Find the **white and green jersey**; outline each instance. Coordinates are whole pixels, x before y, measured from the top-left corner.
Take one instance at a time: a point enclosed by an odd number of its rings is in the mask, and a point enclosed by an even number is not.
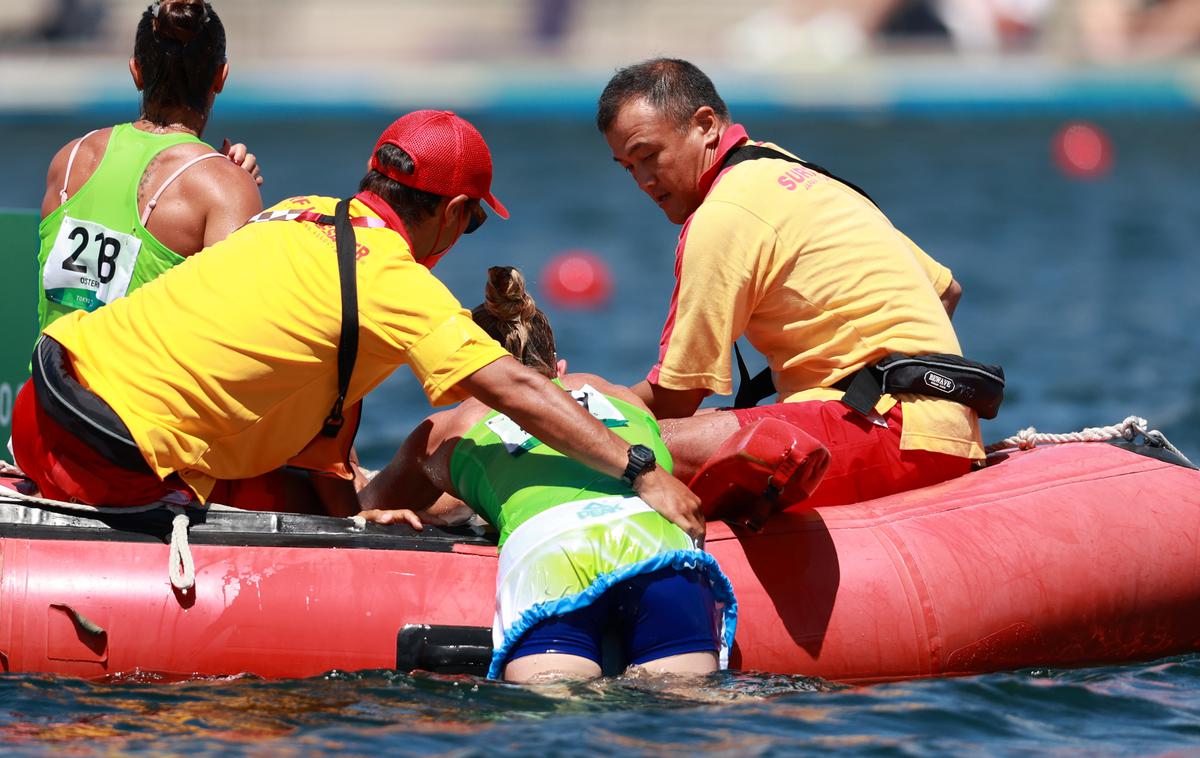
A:
[[[492,412],[465,434],[452,454],[451,475],[460,497],[500,531],[501,554],[497,582],[496,613],[493,628],[494,655],[489,677],[498,678],[512,646],[537,622],[587,606],[616,583],[665,568],[697,569],[709,580],[719,612],[714,622],[721,645],[721,662],[724,667],[736,624],[736,605],[731,586],[713,557],[701,550],[687,534],[652,509],[619,480],[599,473],[537,441],[505,415]],[[654,418],[646,411],[587,386],[569,393],[589,412],[625,440],[652,448],[660,465],[670,472],[672,463]]]

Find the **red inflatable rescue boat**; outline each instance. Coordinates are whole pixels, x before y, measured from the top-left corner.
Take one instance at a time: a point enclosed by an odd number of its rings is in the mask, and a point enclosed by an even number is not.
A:
[[[976,673],[1019,667],[1088,665],[1146,659],[1200,649],[1200,474],[1158,446],[1090,443],[1038,448],[994,459],[992,465],[951,482],[860,504],[806,509],[801,505],[774,515],[759,534],[710,523],[707,546],[731,579],[740,602],[734,667],[859,682]],[[497,560],[493,540],[481,530],[366,526],[347,519],[215,509],[189,512],[194,585],[181,591],[167,577],[173,514],[162,510],[133,514],[79,514],[0,494],[0,669],[13,672],[48,672],[92,678],[137,670],[178,677],[249,672],[267,677],[304,677],[335,669],[419,668],[479,673],[488,656]]]

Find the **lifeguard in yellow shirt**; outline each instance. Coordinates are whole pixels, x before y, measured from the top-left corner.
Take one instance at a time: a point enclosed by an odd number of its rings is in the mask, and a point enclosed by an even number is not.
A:
[[[315,471],[313,482],[325,511],[338,516],[358,513],[359,504],[346,458],[356,423],[344,413],[400,366],[408,365],[434,406],[474,397],[504,413],[547,444],[603,474],[620,478],[650,505],[696,538],[704,533],[698,500],[687,488],[601,424],[546,378],[521,364],[473,322],[470,315],[430,270],[463,234],[472,232],[487,218],[482,202],[504,218],[508,213],[491,192],[493,160],[481,134],[464,119],[447,111],[419,111],[402,116],[384,131],[371,154],[368,172],[353,199],[298,196],[260,214],[239,230],[128,295],[93,312],[75,311],[50,324],[34,353],[32,379],[19,394],[14,407],[13,444],[16,461],[48,497],[100,505],[136,505],[166,498],[209,500],[220,483],[265,475],[291,462]]]
[[[965,473],[984,456],[976,412],[965,399],[994,414],[978,401],[1000,402],[985,391],[959,386],[977,379],[1002,388],[1002,372],[975,368],[971,362],[955,374],[962,353],[949,317],[962,291],[948,271],[898,230],[863,192],[771,144],[752,141],[743,127],[734,122],[709,78],[694,65],[678,59],[654,59],[618,70],[599,99],[597,122],[616,160],[674,224],[683,225],[676,251],[676,285],[661,338],[659,360],[634,391],[661,420],[664,436],[676,461],[676,475],[687,481],[720,443],[740,428],[766,416],[782,418],[809,432],[829,448],[833,461],[809,505],[854,502],[926,485]],[[778,403],[693,416],[707,394],[731,394],[733,342],[744,335],[768,360]],[[934,356],[940,359],[920,368],[926,386],[890,395],[876,363]]]

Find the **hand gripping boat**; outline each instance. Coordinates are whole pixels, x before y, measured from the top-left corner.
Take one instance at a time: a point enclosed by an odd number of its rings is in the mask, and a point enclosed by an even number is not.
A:
[[[740,605],[732,666],[854,682],[977,673],[1017,667],[1086,665],[1145,659],[1200,649],[1200,473],[1160,444],[1064,444],[993,456],[992,465],[948,483],[859,504],[805,509],[802,502],[776,514],[756,533],[711,522],[706,543],[734,584]],[[81,513],[0,493],[0,669],[15,672],[50,672],[90,678],[137,670],[178,677],[249,672],[268,677],[302,677],[334,669],[418,668],[479,673],[488,657],[497,559],[494,543],[480,530],[386,527],[333,518],[212,508],[187,512]],[[183,580],[165,567],[189,556],[192,569]],[[189,543],[179,552],[181,530]]]

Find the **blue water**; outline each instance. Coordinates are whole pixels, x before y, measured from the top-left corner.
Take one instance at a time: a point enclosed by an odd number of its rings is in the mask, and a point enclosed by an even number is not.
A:
[[[38,676],[0,677],[0,749],[17,752],[328,753],[654,753],[684,751],[737,755],[840,750],[866,754],[1073,753],[1148,755],[1200,750],[1200,658],[1188,657],[1118,668],[1024,672],[848,689],[805,679],[737,673],[715,677],[696,692],[667,693],[640,682],[618,682],[548,693],[464,679],[372,673],[283,682],[246,679],[181,683],[92,683]],[[967,355],[1006,366],[1010,392],[999,418],[984,425],[988,441],[1033,424],[1043,431],[1068,431],[1142,414],[1192,457],[1200,456],[1200,275],[1198,197],[1200,115],[1101,114],[1094,121],[1109,133],[1117,150],[1113,172],[1096,182],[1082,182],[1060,175],[1049,158],[1059,118],[1008,115],[839,118],[754,111],[745,120],[752,135],[781,143],[866,187],[899,227],[954,271],[966,292],[954,320]],[[653,360],[673,281],[675,230],[612,162],[600,137],[583,118],[477,118],[496,156],[496,192],[513,211],[512,221],[493,220],[446,258],[437,271],[468,306],[479,301],[487,264],[520,265],[536,283],[544,264],[562,250],[582,247],[606,258],[616,281],[613,303],[597,311],[568,311],[547,303],[563,355],[575,366],[625,383],[639,380]],[[387,114],[327,120],[216,120],[207,136],[247,141],[264,162],[267,200],[295,194],[352,192]],[[6,149],[0,208],[38,205],[47,161],[60,144],[98,124],[64,119],[0,121],[0,141]],[[428,407],[411,377],[402,370],[369,399],[359,443],[367,465],[382,465]]]
[[[246,678],[175,683],[97,683],[40,676],[0,677],[0,744],[8,754],[23,755],[70,752],[273,755],[326,753],[465,756],[694,754],[744,756],[839,752],[861,755],[1022,755],[1026,754],[1183,755],[1200,753],[1200,658],[1193,656],[1146,665],[1071,671],[1039,670],[851,688],[800,677],[744,673],[716,674],[697,687],[629,680],[537,688],[511,686],[471,678],[385,672],[333,673],[309,680],[265,681]]]

